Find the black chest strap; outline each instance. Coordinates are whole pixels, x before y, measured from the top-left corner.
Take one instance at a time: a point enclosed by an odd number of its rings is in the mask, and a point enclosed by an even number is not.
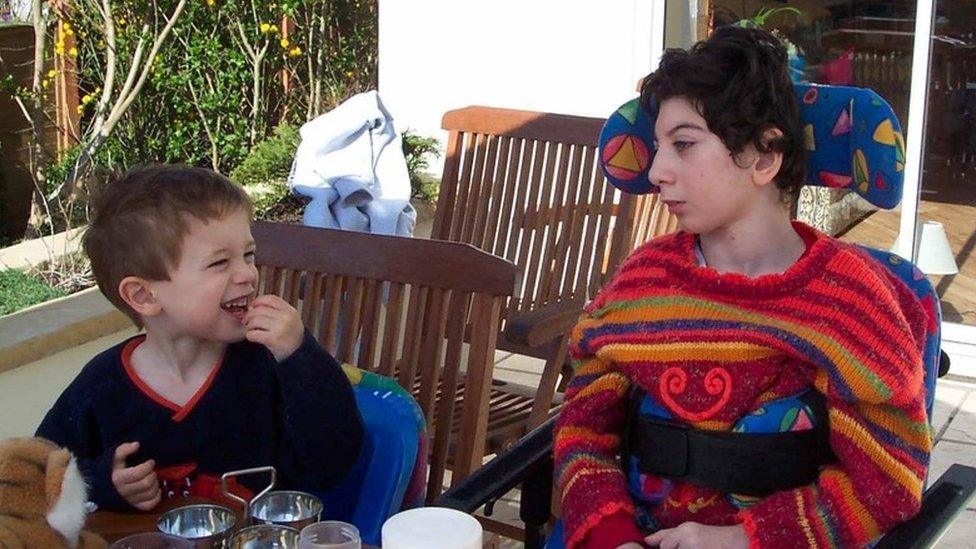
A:
[[[791,489],[811,483],[817,478],[821,465],[836,461],[829,445],[828,421],[824,396],[810,389],[800,398],[813,410],[816,421],[815,429],[770,433],[753,433],[710,431],[693,428],[679,422],[637,414],[639,404],[644,395],[643,391],[634,391],[631,396],[630,424],[624,446],[624,460],[634,459],[639,472],[715,489],[721,492],[750,496],[765,496],[777,491]]]

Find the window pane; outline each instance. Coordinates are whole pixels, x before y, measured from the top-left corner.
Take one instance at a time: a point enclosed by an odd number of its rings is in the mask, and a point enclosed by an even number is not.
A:
[[[919,263],[924,269],[928,261],[942,273],[952,269],[951,260],[955,260],[958,274],[930,275],[940,296],[944,321],[976,325],[976,260],[973,253],[976,246],[976,30],[976,3],[953,0],[936,1],[936,16],[933,30],[931,75],[927,110],[925,151],[918,226],[927,221],[942,223],[950,249],[925,239],[920,242]],[[935,262],[941,258],[945,262],[949,260],[948,269],[939,269]]]

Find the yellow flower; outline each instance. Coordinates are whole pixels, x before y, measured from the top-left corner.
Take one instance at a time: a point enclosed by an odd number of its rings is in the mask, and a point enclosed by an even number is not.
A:
[[[209,6],[213,6],[215,2],[213,1],[215,0],[206,0],[206,4]]]
[[[55,49],[55,53],[59,55],[64,55],[65,51],[63,44],[56,44]]]
[[[91,102],[93,101],[93,97],[89,94],[87,94],[82,97],[81,102],[86,105]]]
[[[355,75],[354,71],[350,71],[352,70],[348,71],[347,70],[346,75],[347,77],[351,78]]]
[[[73,30],[69,28],[65,28],[64,30],[64,34],[67,36],[72,36],[74,35],[74,31]]]
[[[119,17],[117,21],[117,26],[124,26],[126,23],[126,21],[124,17]]]
[[[71,30],[72,26],[71,28],[70,22],[66,21],[63,21],[62,24],[64,30],[67,31]]]
[[[289,51],[289,55],[292,57],[296,57],[300,55],[301,55],[302,51],[300,47],[297,46],[295,47]]]
[[[280,44],[282,48],[288,48],[290,44],[289,40],[287,38],[283,38],[280,40]]]
[[[53,78],[56,76],[57,72],[57,70],[56,69],[52,69],[48,71],[47,76],[49,78]]]
[[[104,40],[99,39],[95,46],[100,50],[105,48],[105,44]]]
[[[76,47],[72,47],[69,51],[69,55],[73,57],[77,57],[78,53],[78,51]]]
[[[50,83],[48,79],[43,79],[42,83],[42,87],[46,89],[47,88],[48,88]]]
[[[79,115],[82,114],[83,114],[84,110],[85,110],[83,105],[79,105],[76,107],[76,111]]]
[[[267,23],[261,23],[260,25],[260,29],[261,33],[267,33],[270,31],[271,25]]]
[[[277,34],[279,29],[278,29],[277,25],[273,24],[271,24],[269,28],[270,29],[269,32]]]

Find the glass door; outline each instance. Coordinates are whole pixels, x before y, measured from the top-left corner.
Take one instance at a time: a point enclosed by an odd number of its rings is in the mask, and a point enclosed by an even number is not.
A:
[[[922,0],[934,6],[930,50],[931,62],[926,113],[924,158],[916,220],[915,261],[930,277],[940,297],[944,324],[944,339],[976,344],[976,244],[976,29],[976,2],[953,0]]]

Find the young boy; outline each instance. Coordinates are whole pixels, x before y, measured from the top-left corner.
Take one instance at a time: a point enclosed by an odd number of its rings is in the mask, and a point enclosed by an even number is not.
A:
[[[653,97],[659,108],[654,130],[657,150],[648,176],[682,229],[637,248],[587,309],[573,333],[571,352],[577,366],[557,428],[555,454],[567,547],[602,547],[861,547],[918,511],[931,445],[924,404],[923,359],[925,315],[915,296],[900,280],[860,250],[789,219],[789,203],[803,181],[804,145],[798,108],[788,74],[786,53],[773,36],[757,29],[723,28],[688,51],[669,50],[641,88],[644,108]],[[810,464],[811,454],[825,454],[823,461],[813,461],[805,481],[775,487],[754,498],[713,487],[750,481],[730,465],[736,455],[753,450],[730,442],[747,425],[783,408],[789,406],[775,430],[804,432],[819,428],[823,435],[811,452],[739,462],[760,478],[783,470],[796,479],[792,461]],[[709,476],[715,483],[685,481]],[[736,452],[718,451],[728,441]]]
[[[100,290],[144,332],[94,357],[68,387],[41,423],[36,434],[73,450],[91,488],[91,499],[103,508],[150,510],[165,498],[192,496],[220,498],[219,477],[229,471],[272,464],[278,471],[278,487],[318,491],[340,482],[358,457],[363,431],[351,387],[336,361],[305,331],[297,310],[274,295],[255,296],[258,274],[254,261],[255,243],[250,233],[251,203],[240,187],[210,170],[180,166],[156,166],[130,172],[104,190],[83,241]],[[246,498],[261,488],[268,478],[243,478],[234,490]]]

